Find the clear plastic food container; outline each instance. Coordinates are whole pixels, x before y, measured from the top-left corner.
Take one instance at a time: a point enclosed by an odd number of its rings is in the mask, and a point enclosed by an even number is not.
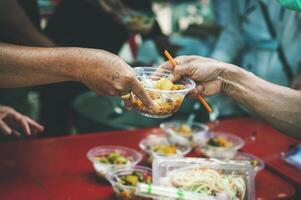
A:
[[[264,161],[258,157],[254,155],[248,153],[238,152],[233,159],[236,160],[245,160],[250,162],[254,169],[255,174],[256,174],[262,170],[264,169],[265,165]]]
[[[178,145],[170,144],[165,136],[151,135],[144,139],[139,143],[139,147],[149,156],[148,160],[150,164],[154,158],[163,157],[175,157],[180,158],[178,157],[183,157],[190,152],[192,148],[191,147],[190,145]]]
[[[156,106],[151,110],[145,107],[143,103],[133,93],[133,104],[136,109],[143,115],[148,117],[157,118],[165,118],[170,116],[174,113],[178,111],[187,93],[191,90],[195,88],[195,84],[192,80],[185,77],[175,83],[173,83],[168,79],[172,72],[168,70],[159,69],[154,67],[138,67],[133,69],[135,69],[135,73],[139,81],[142,83],[150,97],[152,98]]]
[[[197,149],[201,152],[204,157],[214,158],[221,159],[233,159],[239,149],[243,147],[244,143],[244,141],[239,137],[233,134],[226,133],[220,132],[209,132],[202,135],[197,136],[195,141],[197,146]]]
[[[107,174],[106,177],[107,179],[111,184],[116,194],[119,199],[128,200],[138,200],[151,199],[149,198],[139,197],[135,195],[136,187],[139,183],[151,184],[152,182],[152,172],[150,168],[139,166],[135,166],[135,167],[123,169],[114,170]]]
[[[103,178],[108,173],[113,170],[133,167],[138,164],[141,160],[143,156],[142,154],[133,149],[127,148],[128,147],[116,146],[97,146],[88,151],[87,156],[87,157],[92,163],[95,170],[98,175],[99,176]]]
[[[153,165],[153,186],[171,187],[180,190],[202,195],[206,197],[221,200],[255,200],[254,177],[254,170],[250,163],[246,161],[222,161],[215,159],[193,158],[159,158],[154,160]],[[158,198],[161,199],[173,199],[171,198]]]
[[[198,122],[193,122],[188,124],[187,121],[175,120],[167,122],[164,122],[160,124],[160,128],[163,129],[170,143],[178,145],[185,145],[189,144],[194,147],[195,145],[195,139],[198,135],[200,138],[202,134],[206,133],[209,129],[210,128],[206,125]]]

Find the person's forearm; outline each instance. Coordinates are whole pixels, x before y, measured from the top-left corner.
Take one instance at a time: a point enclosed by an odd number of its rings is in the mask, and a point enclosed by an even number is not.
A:
[[[37,29],[30,20],[24,11],[17,2],[16,0],[0,0],[0,26],[2,37],[4,37],[8,42],[16,44],[34,46],[52,47],[56,45],[46,36]]]
[[[46,48],[24,47],[4,44],[0,44],[0,87],[5,88],[21,87],[68,81],[80,81],[80,77],[83,72],[84,67],[81,63],[81,52],[87,50],[78,48]]]
[[[301,139],[301,92],[299,91],[277,85],[268,82],[258,77],[251,73],[237,67],[230,67],[230,70],[224,73],[223,76],[222,92],[230,96],[240,103],[256,113],[259,116],[284,133]]]

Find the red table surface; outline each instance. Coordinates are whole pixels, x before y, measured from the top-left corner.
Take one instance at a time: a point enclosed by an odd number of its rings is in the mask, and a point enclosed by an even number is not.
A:
[[[138,142],[151,132],[149,130],[124,131],[82,135],[62,137],[58,138],[5,143],[0,143],[0,199],[4,200],[8,199],[13,200],[18,199],[53,199],[57,200],[64,199],[68,200],[81,199],[114,199],[114,195],[111,187],[108,183],[97,178],[94,172],[91,164],[86,158],[86,152],[91,148],[98,145],[120,145],[138,149]],[[257,199],[281,199],[290,198],[295,194],[295,190],[294,186],[282,178],[267,170],[263,170],[256,178],[256,193]],[[256,124],[256,128],[260,128],[254,120],[242,119],[240,120],[233,120],[232,126],[242,127],[240,129],[234,128],[230,129],[231,119],[220,123],[216,129],[242,133],[248,135],[248,127]],[[243,150],[251,150],[253,149],[247,146]],[[256,143],[259,143],[261,137],[259,133],[258,139]],[[254,151],[259,155],[261,151]],[[249,120],[249,126],[247,125]]]
[[[301,141],[285,135],[281,133],[269,126],[264,123],[259,121],[254,118],[239,118],[233,119],[224,120],[219,123],[215,123],[213,130],[223,131],[233,133],[240,136],[248,141],[241,151],[244,151],[255,155],[262,158],[266,163],[268,167],[296,184],[297,185],[301,186],[301,171],[288,164],[282,159],[281,152],[287,152],[290,146],[297,144],[301,144]],[[253,142],[250,141],[250,136],[256,131],[256,140]]]

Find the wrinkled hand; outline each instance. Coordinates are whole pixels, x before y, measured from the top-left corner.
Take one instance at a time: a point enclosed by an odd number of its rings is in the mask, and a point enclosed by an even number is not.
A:
[[[301,73],[296,77],[295,78],[292,83],[291,87],[294,89],[299,90],[301,90]]]
[[[17,112],[13,109],[9,107],[4,106],[0,106],[0,132],[1,132],[5,135],[12,135],[19,136],[21,135],[20,130],[21,130],[27,135],[37,134],[38,133],[43,131],[44,130],[43,126],[42,126],[28,117],[21,114]]]
[[[84,73],[81,74],[80,80],[87,86],[94,91],[99,95],[122,96],[132,92],[143,102],[146,107],[152,108],[153,104],[152,100],[148,95],[142,85],[135,76],[133,69],[123,60],[117,56],[108,52],[102,51],[90,50],[88,58],[79,59],[85,62],[83,64],[83,69]]]
[[[173,69],[171,80],[175,81],[179,79],[184,76],[193,79],[197,83],[197,87],[190,93],[194,96],[201,94],[203,96],[210,96],[218,93],[222,91],[223,87],[222,75],[226,68],[231,67],[231,64],[223,63],[219,61],[213,59],[196,56],[182,56],[175,58],[177,64],[174,70],[171,62],[167,62],[163,63],[160,67],[165,69],[172,70]]]

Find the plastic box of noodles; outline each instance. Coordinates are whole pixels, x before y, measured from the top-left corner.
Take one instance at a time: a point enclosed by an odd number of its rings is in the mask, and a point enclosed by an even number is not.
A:
[[[178,189],[179,191],[183,191],[198,194],[206,199],[229,200],[255,200],[254,177],[254,170],[250,163],[245,161],[222,161],[215,159],[191,158],[159,158],[154,160],[153,165],[153,185]],[[160,200],[167,199],[159,197]],[[182,199],[186,199],[183,196]]]

